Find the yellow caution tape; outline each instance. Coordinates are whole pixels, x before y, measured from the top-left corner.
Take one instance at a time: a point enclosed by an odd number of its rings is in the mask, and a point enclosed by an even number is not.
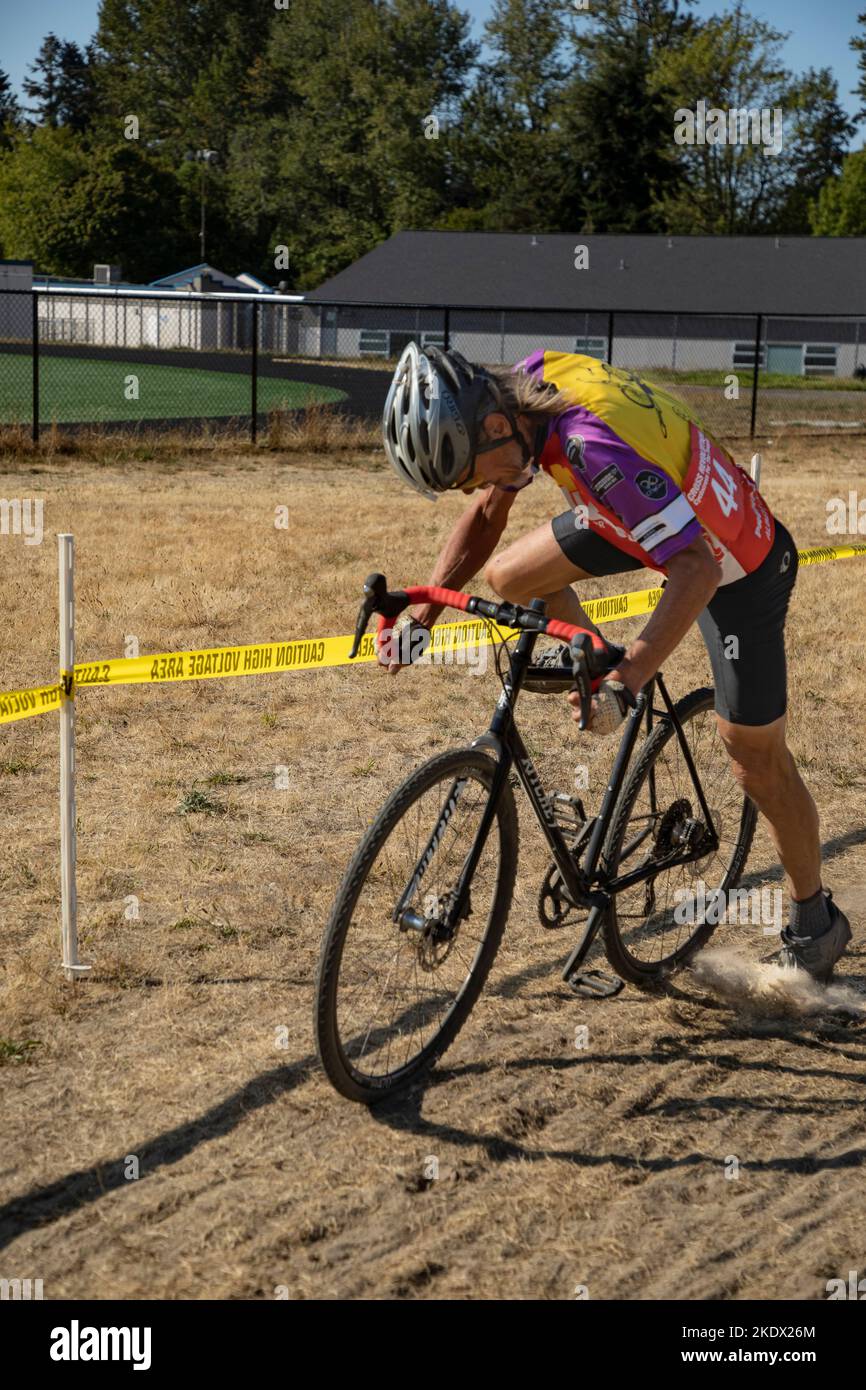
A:
[[[159,683],[268,674],[367,663],[376,660],[373,633],[364,635],[358,655],[350,661],[351,636],[339,636],[175,652],[76,664],[70,696],[76,687]],[[435,653],[517,636],[519,631],[473,618],[434,626],[430,651]],[[602,624],[653,611],[664,590],[659,587],[600,598],[580,600],[591,621]],[[0,695],[0,724],[12,722],[60,708],[64,687],[63,683]],[[840,546],[818,547],[798,552],[801,566],[866,554],[866,541]]]
[[[17,691],[0,694],[0,724],[13,722],[44,713],[59,708],[61,702],[62,684],[57,684],[24,691]]]
[[[846,545],[823,547],[816,547],[798,552],[799,564],[804,565],[822,563],[832,560],[857,556],[866,554],[866,542],[854,542]]]

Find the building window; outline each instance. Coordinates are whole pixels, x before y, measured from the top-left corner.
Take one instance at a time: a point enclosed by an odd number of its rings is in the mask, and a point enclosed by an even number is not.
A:
[[[398,330],[374,329],[361,329],[360,335],[359,350],[361,356],[398,357],[410,341],[418,341],[422,349],[428,346],[444,347],[444,337],[441,332],[423,331],[419,334]]]
[[[359,350],[361,356],[375,356],[388,357],[388,344],[389,334],[387,330],[371,329],[361,329],[360,335]]]
[[[606,360],[607,339],[599,337],[580,337],[575,339],[574,352],[595,358],[602,361]]]
[[[755,345],[753,340],[752,342],[737,342],[732,345],[732,364],[734,368],[747,368],[753,370],[755,361]],[[759,370],[763,370],[765,366],[766,345],[761,343],[759,353]]]
[[[837,345],[817,344],[805,344],[804,349],[804,372],[805,376],[836,375],[837,365]]]

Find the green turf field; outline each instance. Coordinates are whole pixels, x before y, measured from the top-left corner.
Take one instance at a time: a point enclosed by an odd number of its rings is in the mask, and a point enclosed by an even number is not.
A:
[[[43,357],[40,362],[40,422],[86,423],[241,416],[249,414],[251,395],[250,375],[195,368],[72,357]],[[0,424],[26,422],[32,418],[32,368],[30,356],[11,354],[0,357]],[[296,409],[316,403],[344,401],[346,393],[328,386],[260,376],[258,382],[258,409],[261,414],[278,407]],[[137,389],[138,399],[128,399],[131,389]],[[128,380],[131,376],[137,378],[137,387]]]

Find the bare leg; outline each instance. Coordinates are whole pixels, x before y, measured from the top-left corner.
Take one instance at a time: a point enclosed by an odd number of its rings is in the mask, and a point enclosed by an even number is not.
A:
[[[598,633],[597,628],[585,612],[571,585],[590,576],[567,560],[555,538],[549,522],[543,524],[494,556],[484,571],[485,580],[499,597],[514,603],[527,604],[533,598],[542,598],[546,601],[548,615]]]
[[[785,716],[767,726],[742,726],[718,718],[718,727],[738,781],[766,818],[793,898],[801,900],[811,897],[821,886],[821,857],[817,808],[797,769],[785,739]],[[487,582],[499,596],[512,602],[527,603],[534,597],[544,597],[549,615],[598,631],[584,611],[571,584],[592,576],[567,561],[547,522],[494,556],[484,572]]]
[[[817,807],[801,777],[785,740],[786,716],[766,726],[740,726],[718,718],[719,733],[731,758],[733,771],[738,781],[766,818],[772,838],[786,873],[788,888],[793,898],[803,900],[815,894],[821,886],[821,855]]]

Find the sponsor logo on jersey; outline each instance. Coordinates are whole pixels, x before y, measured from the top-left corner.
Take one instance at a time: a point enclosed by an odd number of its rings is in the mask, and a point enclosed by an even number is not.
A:
[[[644,496],[653,501],[665,499],[669,491],[668,482],[665,476],[654,471],[644,470],[637,474],[635,481],[638,488]]]
[[[578,434],[569,437],[566,446],[566,455],[570,464],[576,467],[581,471],[585,471],[586,464],[585,459],[585,441],[584,437]]]
[[[695,474],[686,494],[689,501],[696,508],[700,505],[710,481],[712,456],[711,445],[710,441],[704,433],[695,429],[693,436],[693,450],[692,455]]]
[[[603,498],[607,493],[623,479],[623,474],[620,469],[613,464],[609,464],[598,473],[591,481],[590,485],[593,491],[599,499]]]
[[[752,480],[747,477],[747,481],[750,486],[748,494],[753,514],[753,534],[758,540],[770,539],[771,534],[770,521],[770,515],[759,493]]]

